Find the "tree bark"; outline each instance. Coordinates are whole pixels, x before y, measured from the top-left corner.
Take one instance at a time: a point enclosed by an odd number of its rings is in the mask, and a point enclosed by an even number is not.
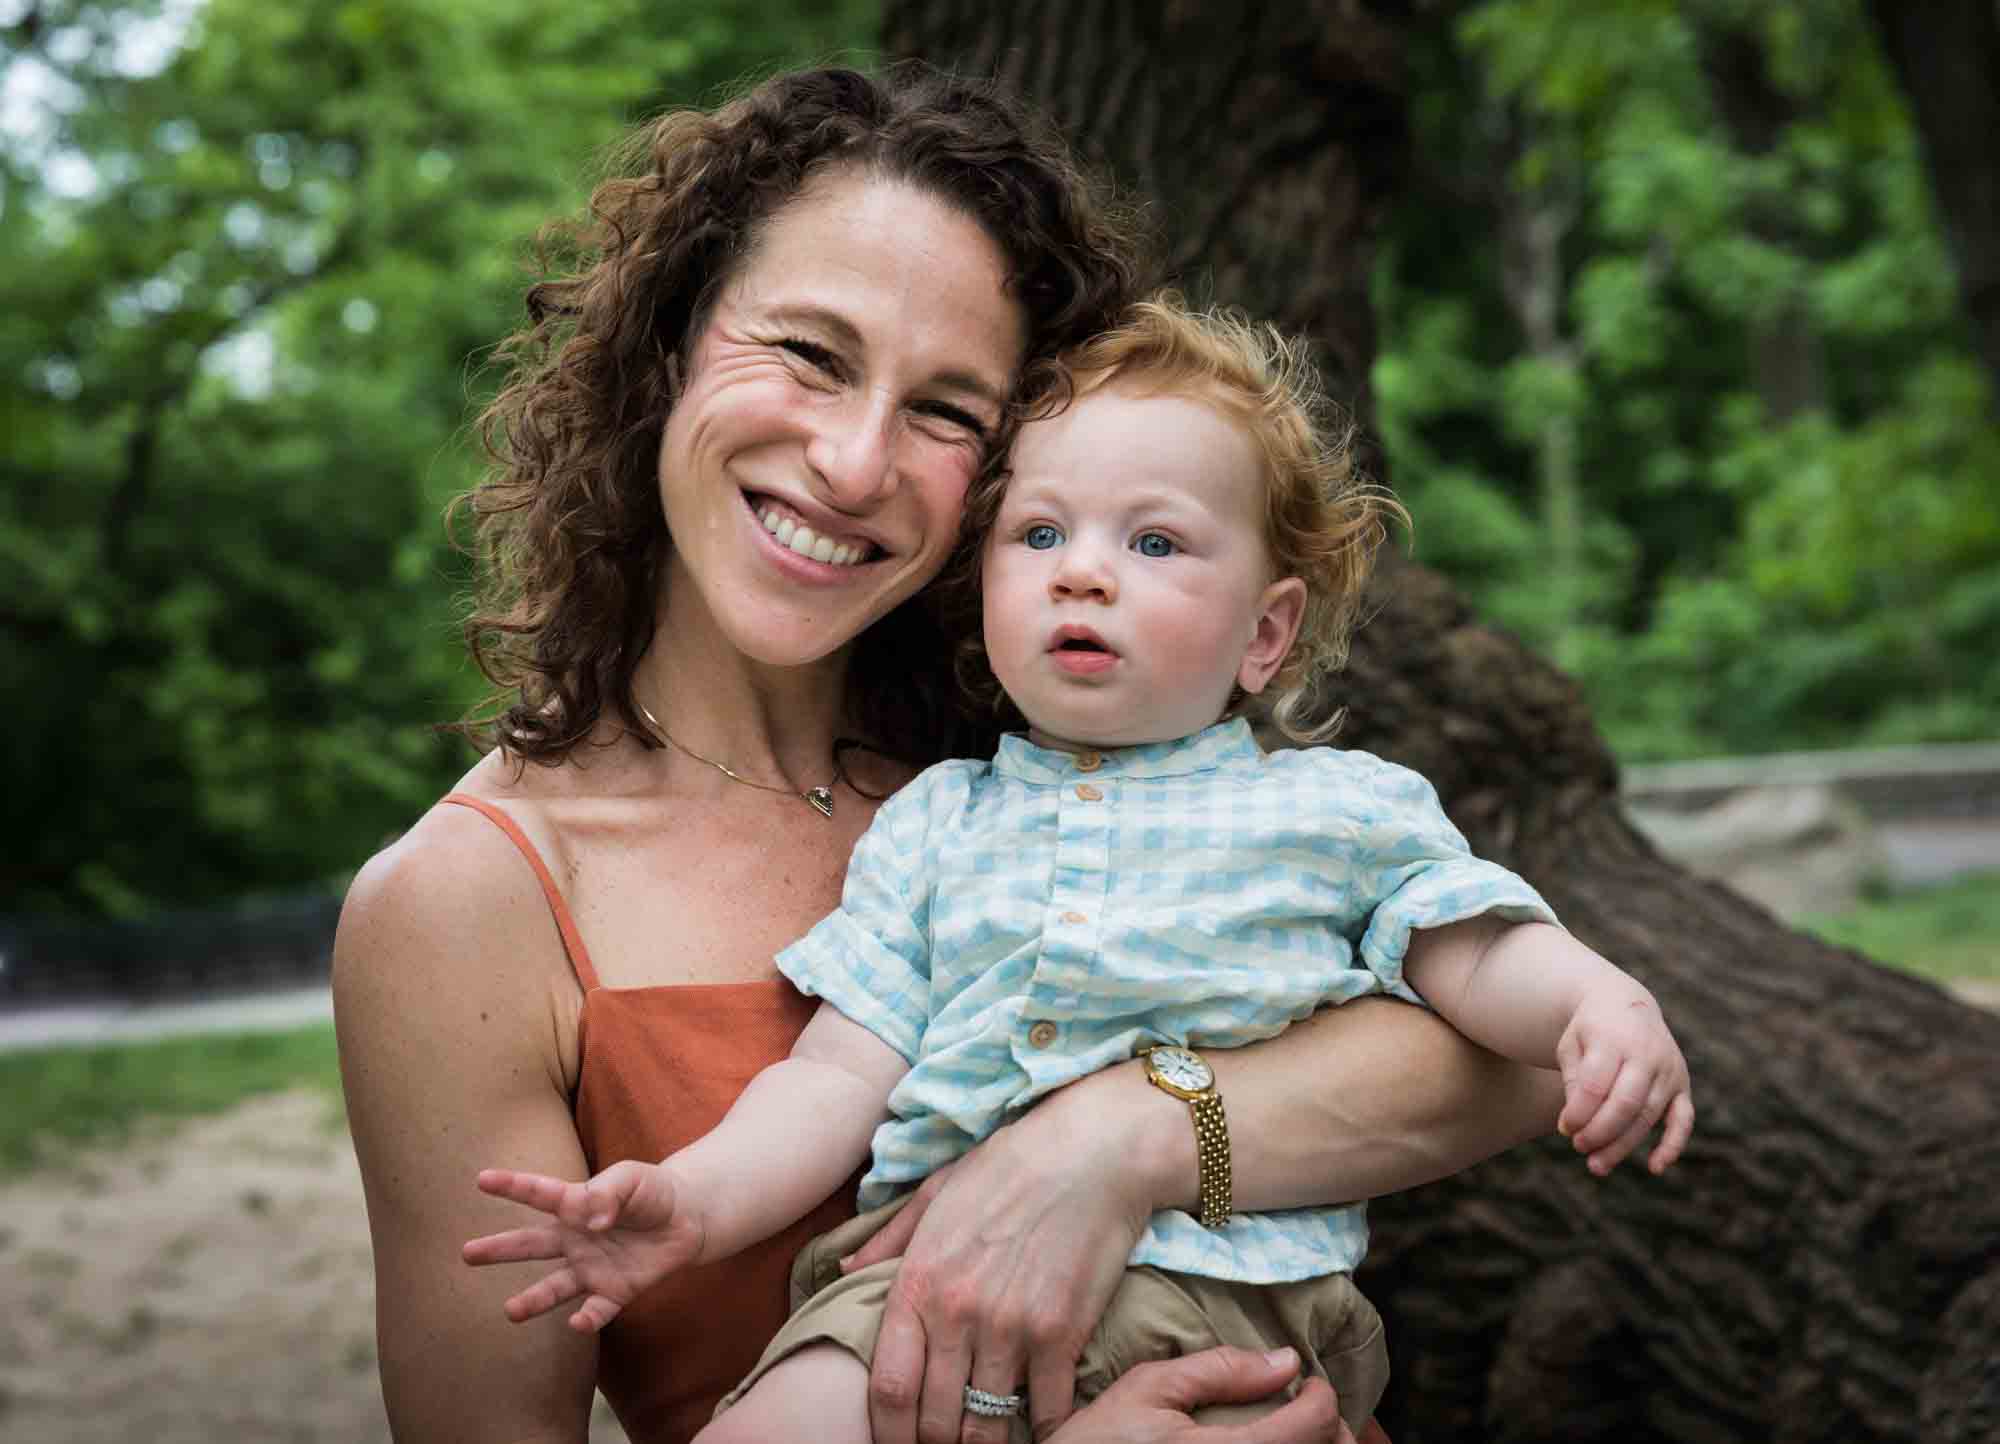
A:
[[[1529,876],[1577,934],[1653,987],[1689,1053],[1701,1117],[1691,1151],[1665,1179],[1630,1165],[1597,1181],[1558,1139],[1522,1148],[1457,1178],[1374,1205],[1375,1241],[1361,1280],[1388,1320],[1397,1376],[1380,1414],[1399,1444],[1445,1441],[1988,1441],[2000,1435],[2000,1022],[1939,990],[1788,930],[1754,904],[1665,862],[1622,820],[1615,764],[1573,683],[1506,636],[1481,625],[1435,573],[1391,561],[1339,688],[1350,712],[1343,740],[1424,771],[1477,848]],[[1182,272],[1210,271],[1216,294],[1318,338],[1336,388],[1364,418],[1375,337],[1366,301],[1376,235],[1402,179],[1405,97],[1397,64],[1405,34],[1431,8],[1328,0],[1249,4],[1098,0],[895,0],[886,17],[886,49],[1004,75],[1053,110],[1074,136],[1159,200]]]

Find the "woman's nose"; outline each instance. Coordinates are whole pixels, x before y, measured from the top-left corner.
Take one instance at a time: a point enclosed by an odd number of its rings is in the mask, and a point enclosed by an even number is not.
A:
[[[834,407],[822,414],[819,426],[807,447],[806,460],[822,484],[827,501],[845,512],[865,511],[878,504],[894,491],[897,477],[894,435],[896,409],[890,397],[857,392],[848,405]]]

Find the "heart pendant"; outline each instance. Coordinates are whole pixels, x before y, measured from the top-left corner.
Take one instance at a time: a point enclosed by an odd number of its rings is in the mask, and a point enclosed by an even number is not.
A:
[[[804,795],[805,799],[819,812],[825,817],[832,818],[834,807],[833,795],[830,788],[825,786],[817,786],[808,790]]]

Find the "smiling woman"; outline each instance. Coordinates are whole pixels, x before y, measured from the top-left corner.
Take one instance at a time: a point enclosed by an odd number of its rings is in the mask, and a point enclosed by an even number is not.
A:
[[[756,235],[751,252],[713,306],[662,439],[658,468],[668,530],[675,543],[665,570],[677,628],[712,628],[741,654],[772,666],[840,665],[853,641],[936,575],[956,545],[965,494],[1001,424],[1026,337],[1024,317],[1006,290],[1006,256],[978,223],[923,190],[845,166],[818,177]]]
[[[661,1160],[707,1132],[802,1034],[812,1007],[772,961],[839,902],[852,848],[883,802],[925,764],[969,749],[987,724],[964,707],[952,677],[959,632],[932,584],[960,545],[965,498],[1027,412],[1055,396],[1058,357],[1108,326],[1135,294],[1137,247],[1050,132],[990,87],[916,68],[783,73],[714,112],[674,112],[637,136],[576,237],[576,269],[532,287],[511,380],[486,417],[493,471],[468,499],[484,574],[469,640],[497,695],[473,734],[495,746],[445,799],[359,874],[344,906],[333,966],[342,1067],[376,1255],[383,1392],[399,1436],[580,1441],[596,1384],[639,1444],[689,1439],[783,1321],[792,1253],[856,1207],[844,1186],[788,1230],[637,1296],[602,1335],[508,1320],[504,1304],[530,1278],[511,1265],[469,1272],[460,1246],[520,1224],[519,1210],[473,1189],[482,1166],[575,1180],[624,1160]],[[878,1250],[907,1247],[875,1356],[867,1419],[878,1444],[1003,1438],[1006,1421],[967,1415],[967,1385],[1031,1378],[1035,1423],[1062,1444],[1155,1437],[1200,1403],[1256,1399],[1287,1383],[1292,1367],[1241,1351],[1209,1352],[1138,1374],[1069,1419],[1075,1359],[1148,1215],[1185,1203],[1197,1178],[1185,1107],[1124,1068],[1066,1087],[926,1185]],[[1444,1173],[1547,1124],[1548,1095],[1411,1008],[1301,1028],[1217,1066],[1231,1092],[1238,1194],[1253,1207],[1359,1196]],[[1322,1383],[1260,1427],[1272,1441],[1325,1438],[1335,1413]],[[1393,1090],[1343,1058],[1416,1058]]]

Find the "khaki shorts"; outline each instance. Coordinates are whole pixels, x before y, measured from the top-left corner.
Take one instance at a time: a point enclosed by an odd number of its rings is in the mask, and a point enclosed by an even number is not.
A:
[[[1243,1285],[1140,1266],[1129,1268],[1077,1363],[1076,1397],[1079,1408],[1137,1364],[1178,1357],[1224,1343],[1261,1351],[1288,1346],[1299,1352],[1302,1377],[1325,1377],[1337,1392],[1343,1418],[1358,1434],[1382,1395],[1389,1372],[1383,1328],[1374,1308],[1345,1273],[1278,1285]],[[811,1242],[795,1259],[790,1299],[794,1310],[748,1376],[716,1408],[719,1416],[767,1372],[790,1354],[814,1344],[832,1343],[870,1364],[888,1292],[899,1262],[893,1259],[844,1276],[837,1261],[860,1247],[903,1205],[905,1198],[861,1216]],[[1195,1415],[1203,1423],[1243,1422],[1274,1410],[1283,1400],[1251,1405],[1214,1406]],[[1031,1444],[1026,1415],[1014,1419],[1013,1444]]]

